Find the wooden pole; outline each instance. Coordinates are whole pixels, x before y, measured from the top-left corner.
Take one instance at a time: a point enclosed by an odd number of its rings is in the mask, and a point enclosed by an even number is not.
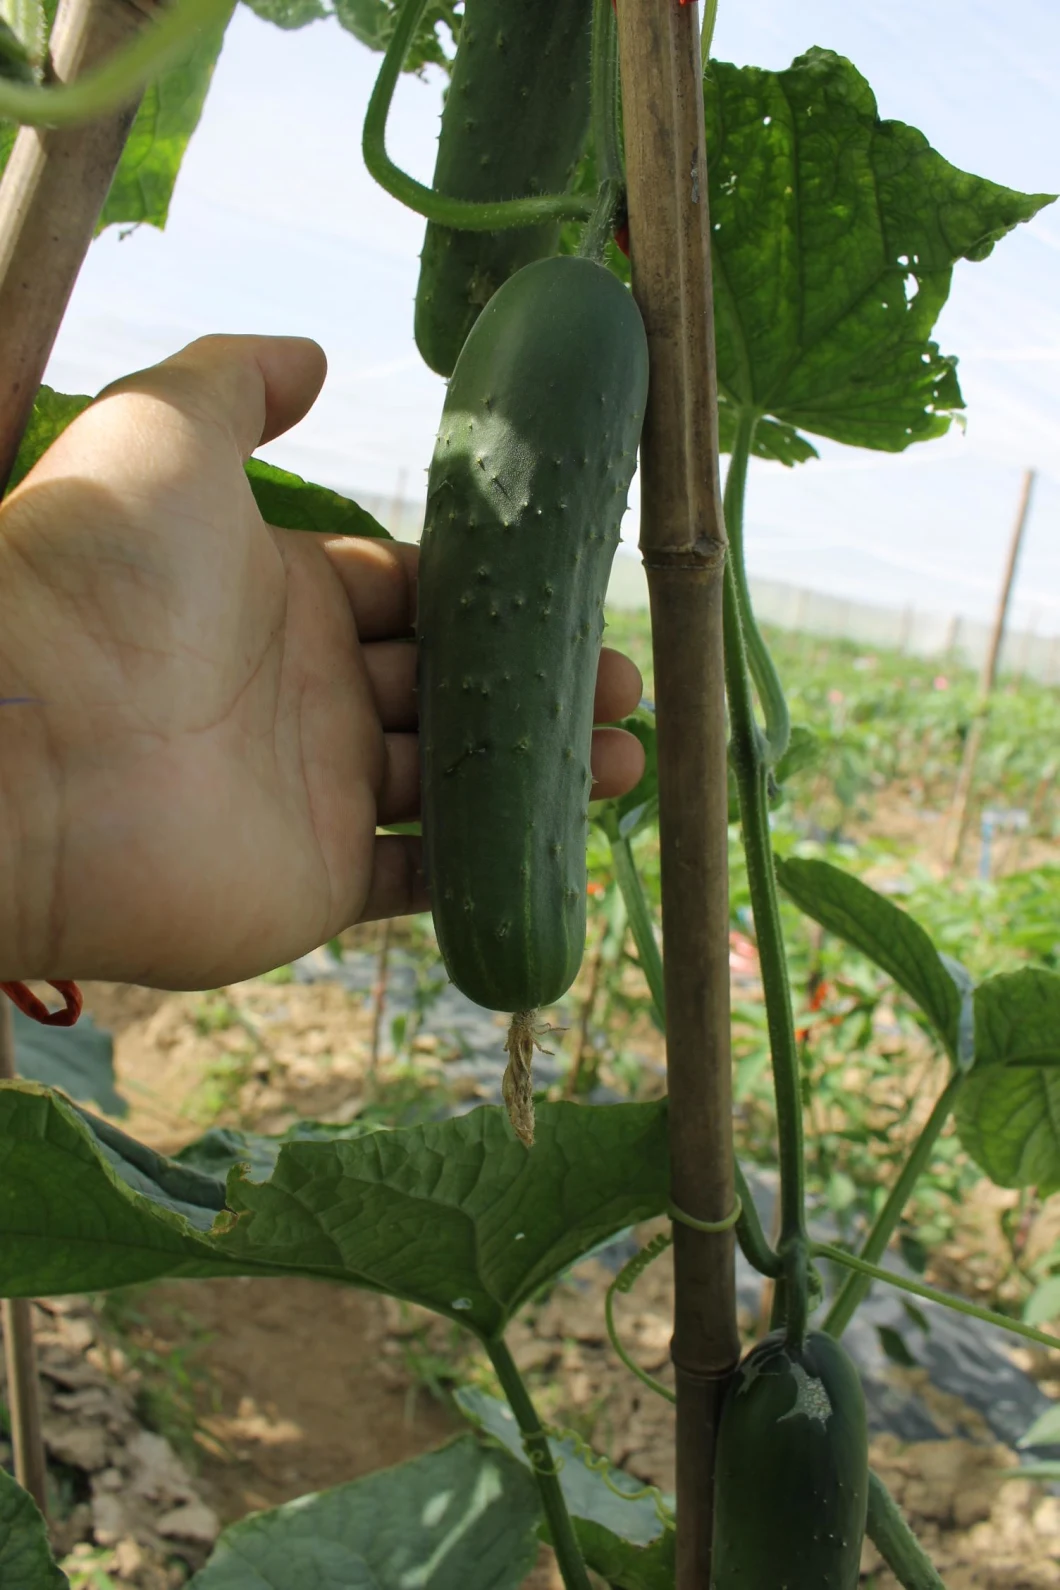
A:
[[[42,1513],[47,1513],[47,1473],[41,1425],[39,1389],[30,1300],[20,1298],[3,1300],[0,1306],[3,1328],[7,1390],[16,1478],[33,1498]],[[0,994],[0,1081],[13,1079],[16,1075],[12,1010],[7,998]]]
[[[92,238],[137,108],[136,100],[122,110],[86,124],[62,130],[21,127],[0,183],[0,488],[6,485],[28,417],[71,293]],[[60,0],[50,42],[49,81],[68,82],[128,42],[156,10],[149,0]]]
[[[1031,502],[1036,472],[1029,468],[1024,475],[1018,509],[1012,533],[990,641],[981,670],[976,711],[965,742],[964,752],[952,803],[952,821],[955,834],[950,861],[951,872],[959,866],[969,826],[975,771],[989,712],[990,700],[995,687],[1018,560]]]
[[[80,267],[90,244],[137,107],[136,100],[121,111],[66,131],[21,127],[0,183],[0,494],[6,486],[33,403]],[[48,1503],[31,1303],[28,1299],[4,1299],[1,1306],[16,1476],[44,1513]],[[49,44],[48,81],[68,82],[127,42],[155,11],[151,0],[60,0]],[[0,995],[0,1080],[15,1077],[13,1022],[9,1003]]]
[[[672,1200],[679,1209],[700,1220],[723,1220],[733,1207],[728,921],[727,791],[722,596],[726,544],[719,473],[708,194],[698,8],[668,0],[619,0],[618,15],[634,295],[645,319],[650,353],[649,397],[641,446],[641,541],[652,614],[658,748]],[[725,1385],[738,1358],[732,1234],[705,1234],[678,1222],[674,1229],[675,1325],[672,1346],[677,1398],[677,1590],[705,1590],[710,1583],[716,1426]]]

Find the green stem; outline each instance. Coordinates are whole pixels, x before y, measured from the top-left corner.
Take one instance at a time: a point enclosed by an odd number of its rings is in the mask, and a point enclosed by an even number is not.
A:
[[[828,1243],[815,1243],[811,1245],[812,1255],[832,1261],[869,1277],[967,1316],[998,1327],[1023,1338],[1053,1349],[1060,1349],[1060,1339],[991,1310],[985,1309],[920,1282],[914,1281],[872,1264]]]
[[[524,1382],[503,1337],[487,1340],[485,1345],[509,1405],[520,1429],[525,1449],[538,1485],[551,1539],[566,1590],[591,1590],[590,1583],[558,1479],[558,1471],[545,1433]]]
[[[537,196],[514,200],[480,203],[444,196],[416,181],[392,162],[385,150],[386,124],[394,92],[410,44],[426,5],[426,0],[403,0],[368,106],[362,134],[362,152],[366,167],[375,180],[397,200],[433,222],[459,230],[494,231],[537,224],[552,220],[585,220],[591,212],[591,203],[583,196],[571,194]]]
[[[68,127],[113,112],[137,99],[143,88],[180,54],[195,33],[230,13],[233,0],[183,0],[144,29],[136,39],[105,62],[69,84],[39,87],[0,78],[0,118],[36,127]]]
[[[737,784],[749,889],[761,971],[772,1062],[777,1114],[781,1217],[780,1252],[803,1243],[806,1236],[802,1114],[798,1055],[770,835],[767,790],[767,764],[755,719],[750,678],[748,673],[733,561],[727,559],[724,596],[725,667],[731,729],[731,757]]]
[[[635,864],[629,839],[619,836],[617,822],[610,822],[607,827],[613,869],[622,894],[642,970],[648,983],[657,1024],[661,1030],[665,1031],[665,999],[663,965],[649,908]]]
[[[870,1470],[869,1479],[868,1510],[866,1532],[901,1585],[907,1590],[945,1590],[944,1584],[884,1483],[875,1472]]]
[[[601,184],[609,180],[624,185],[624,161],[618,117],[619,74],[618,59],[617,24],[611,0],[594,0],[591,51],[591,99],[592,137],[597,179]]]
[[[860,1257],[871,1264],[882,1257],[919,1178],[925,1169],[938,1138],[955,1105],[957,1096],[965,1080],[964,1074],[955,1073],[939,1097],[891,1192],[876,1219],[860,1252]],[[871,1287],[871,1280],[863,1275],[851,1272],[832,1304],[821,1328],[836,1337],[840,1337]]]
[[[608,178],[601,184],[594,209],[583,235],[578,251],[579,255],[599,263],[603,263],[607,245],[613,235],[615,218],[621,198],[621,185],[616,179]]]
[[[751,1192],[739,1161],[734,1160],[734,1177],[735,1189],[741,1204],[741,1215],[735,1226],[736,1235],[742,1252],[754,1269],[764,1276],[775,1278],[781,1273],[781,1261],[765,1236]]]
[[[724,489],[724,513],[729,545],[729,565],[732,570],[748,665],[764,711],[768,766],[775,766],[786,750],[790,739],[790,715],[784,691],[772,657],[757,625],[747,581],[744,548],[744,513],[748,467],[758,416],[753,409],[739,406],[737,428]]]
[[[703,11],[701,29],[701,59],[705,70],[709,61],[717,17],[718,0],[705,0]]]

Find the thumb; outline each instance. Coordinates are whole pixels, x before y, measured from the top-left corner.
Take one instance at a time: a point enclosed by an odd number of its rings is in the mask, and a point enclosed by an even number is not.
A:
[[[167,402],[197,424],[210,423],[229,433],[245,462],[257,446],[287,431],[308,412],[319,392],[326,374],[326,359],[321,347],[309,338],[289,336],[213,335],[198,339],[162,363],[121,379],[100,393],[96,403],[113,396],[139,393]]]

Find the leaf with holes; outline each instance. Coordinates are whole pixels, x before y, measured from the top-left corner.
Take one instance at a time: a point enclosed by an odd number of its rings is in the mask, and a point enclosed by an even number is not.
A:
[[[953,264],[959,259],[982,260],[1003,235],[1051,201],[1052,195],[1024,195],[958,170],[937,153],[917,129],[878,117],[876,100],[867,82],[847,59],[816,47],[779,72],[712,61],[704,82],[710,173],[718,373],[725,403],[840,442],[891,451],[943,433],[963,403],[953,360],[942,355],[930,335],[949,293]]]

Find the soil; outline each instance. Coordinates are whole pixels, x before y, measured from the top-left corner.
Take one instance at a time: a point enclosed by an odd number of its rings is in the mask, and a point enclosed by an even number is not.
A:
[[[92,1585],[100,1568],[118,1585],[170,1590],[202,1561],[218,1528],[252,1511],[351,1479],[435,1447],[463,1427],[446,1389],[469,1378],[493,1390],[487,1364],[456,1328],[408,1305],[311,1280],[158,1282],[112,1299],[66,1300],[42,1321],[51,1332],[67,1330],[68,1379],[87,1342],[95,1392],[112,1398],[107,1453],[77,1454],[78,1405],[51,1406],[67,1435],[51,1442],[51,1457],[63,1462],[71,1504],[56,1536],[75,1590]],[[117,1085],[131,1106],[120,1126],[163,1152],[173,1153],[214,1123],[278,1133],[300,1116],[344,1121],[432,1086],[452,1097],[476,1094],[476,1084],[446,1077],[448,1053],[431,1034],[420,1035],[400,1064],[374,1030],[371,1000],[329,983],[305,984],[262,979],[207,994],[177,994],[106,984],[84,986],[86,1010],[114,1036]],[[873,1459],[934,1556],[950,1590],[1032,1590],[1060,1584],[1060,1501],[1030,1482],[1003,1478],[1017,1460],[982,1429],[982,1440],[932,1442],[903,1447],[890,1436],[875,1441]],[[603,1331],[603,1294],[613,1274],[589,1260],[514,1324],[509,1340],[546,1419],[564,1423],[644,1480],[673,1491],[673,1411],[620,1366]],[[644,1274],[633,1297],[618,1301],[619,1326],[630,1353],[652,1374],[666,1381],[673,1286],[665,1258]],[[117,1527],[100,1527],[96,1496],[137,1490],[143,1504]],[[1060,1356],[1026,1351],[1020,1361],[1053,1394],[1060,1390]],[[985,1184],[975,1226],[980,1254],[996,1221],[998,1192]],[[896,1583],[867,1544],[861,1580],[875,1590],[894,1590]],[[554,1560],[544,1547],[526,1590],[560,1590]],[[182,1508],[199,1533],[194,1540],[161,1529]],[[361,949],[378,946],[380,929],[364,929],[347,937]],[[167,1483],[143,1481],[149,1460],[168,1475]],[[992,1267],[986,1256],[976,1279],[985,1287]],[[59,1376],[49,1396],[72,1391]],[[976,1415],[964,1409],[963,1427],[975,1429]]]

